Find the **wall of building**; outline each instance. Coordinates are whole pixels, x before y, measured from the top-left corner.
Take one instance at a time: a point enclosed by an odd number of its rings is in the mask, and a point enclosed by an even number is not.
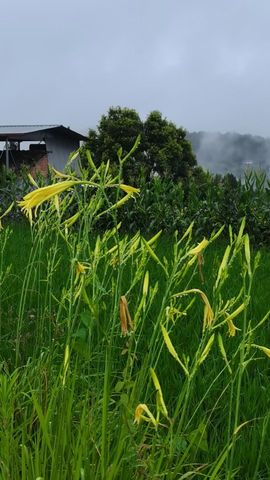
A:
[[[65,136],[59,136],[59,133],[56,137],[53,133],[48,133],[45,138],[45,141],[47,149],[48,159],[49,164],[58,170],[62,171],[66,164],[70,154],[71,153],[78,149],[79,145],[78,141],[68,138]],[[76,165],[73,166],[76,168]]]
[[[40,158],[39,158],[31,168],[30,171],[31,175],[35,178],[37,174],[40,174],[47,178],[48,174],[48,160],[47,153],[46,153]]]

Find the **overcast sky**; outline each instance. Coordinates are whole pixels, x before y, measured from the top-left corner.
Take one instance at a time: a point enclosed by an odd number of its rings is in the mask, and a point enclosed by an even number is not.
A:
[[[151,110],[159,110],[169,119],[191,131],[203,130],[224,132],[233,131],[270,136],[270,0],[42,0],[1,0],[0,29],[1,81],[0,124],[43,124],[60,123],[85,132],[91,127],[95,127],[102,114],[106,113],[109,107],[118,105],[136,108],[143,120]]]

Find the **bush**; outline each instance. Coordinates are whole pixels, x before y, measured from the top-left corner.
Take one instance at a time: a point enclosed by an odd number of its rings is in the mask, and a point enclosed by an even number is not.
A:
[[[223,177],[204,172],[197,168],[193,175],[180,182],[174,182],[169,179],[162,179],[155,177],[148,182],[140,181],[140,195],[132,205],[125,205],[120,214],[125,226],[126,230],[132,232],[138,229],[150,234],[161,229],[168,233],[172,233],[177,229],[181,234],[193,220],[195,224],[194,232],[195,236],[208,236],[213,230],[225,225],[224,232],[228,232],[228,226],[237,229],[243,217],[246,217],[246,228],[252,241],[258,245],[268,244],[270,239],[270,183],[264,175],[253,172],[247,175],[242,183],[230,174]]]

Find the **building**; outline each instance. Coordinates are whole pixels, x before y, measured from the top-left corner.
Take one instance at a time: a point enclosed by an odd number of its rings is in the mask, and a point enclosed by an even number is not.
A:
[[[26,125],[24,126],[0,126],[0,142],[3,142],[3,147],[0,151],[0,164],[17,171],[24,165],[30,168],[33,174],[39,172],[46,176],[48,172],[48,164],[61,171],[64,168],[70,153],[78,149],[81,141],[86,141],[87,137],[61,125]]]

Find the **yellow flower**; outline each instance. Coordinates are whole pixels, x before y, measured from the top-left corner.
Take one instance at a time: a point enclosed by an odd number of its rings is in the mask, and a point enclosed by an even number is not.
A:
[[[252,346],[261,350],[262,351],[270,358],[270,348],[269,348],[262,346],[254,344],[252,344]]]
[[[143,420],[149,423],[152,423],[154,426],[156,428],[158,424],[157,420],[155,419],[153,415],[150,411],[146,404],[140,404],[136,407],[135,414],[134,423],[136,423],[138,424]],[[143,415],[144,412],[147,416]]]
[[[213,323],[214,319],[214,314],[209,302],[207,298],[207,303],[205,303],[204,310],[203,326],[203,330],[207,329],[205,328],[210,328]]]
[[[188,255],[197,255],[201,253],[207,246],[209,243],[209,242],[205,237],[195,248],[191,249],[188,253]]]
[[[203,328],[203,332],[206,328],[210,328],[214,322],[215,316],[214,318],[214,313],[211,306],[209,301],[205,293],[202,290],[195,288],[194,289],[186,290],[182,292],[173,295],[173,297],[177,297],[185,295],[191,293],[198,293],[203,301],[204,305],[204,309]]]
[[[76,274],[74,284],[77,285],[80,280],[80,287],[76,295],[75,294],[75,298],[77,298],[81,292],[81,287],[82,287],[84,282],[84,278],[83,278],[86,273],[87,269],[88,271],[90,267],[89,266],[78,261],[76,264]]]
[[[132,194],[134,193],[139,194],[140,190],[140,189],[124,184],[120,184],[119,186],[124,192],[128,194]]]
[[[32,216],[32,209],[35,208],[35,212],[39,206],[44,202],[50,199],[78,183],[78,181],[62,181],[64,182],[59,182],[55,184],[44,187],[39,188],[29,193],[23,197],[23,200],[19,201],[18,204],[21,208],[31,220]]]
[[[235,336],[237,330],[240,331],[240,329],[235,326],[231,318],[228,318],[226,319],[227,323],[229,332],[229,336]]]
[[[204,292],[203,292],[198,289],[197,289],[204,303],[204,311],[203,326],[203,330],[207,329],[205,328],[210,328],[213,323],[214,319],[214,313],[211,306],[209,301],[207,297]]]
[[[246,304],[244,303],[242,303],[236,310],[227,316],[226,321],[228,325],[229,333],[230,336],[235,336],[237,330],[240,331],[240,329],[236,327],[235,326],[232,320],[242,312],[245,308]]]
[[[270,349],[266,347],[261,346],[261,350],[269,357],[270,357]]]
[[[76,270],[78,274],[85,274],[86,270],[88,267],[83,264],[79,262],[77,262]]]

